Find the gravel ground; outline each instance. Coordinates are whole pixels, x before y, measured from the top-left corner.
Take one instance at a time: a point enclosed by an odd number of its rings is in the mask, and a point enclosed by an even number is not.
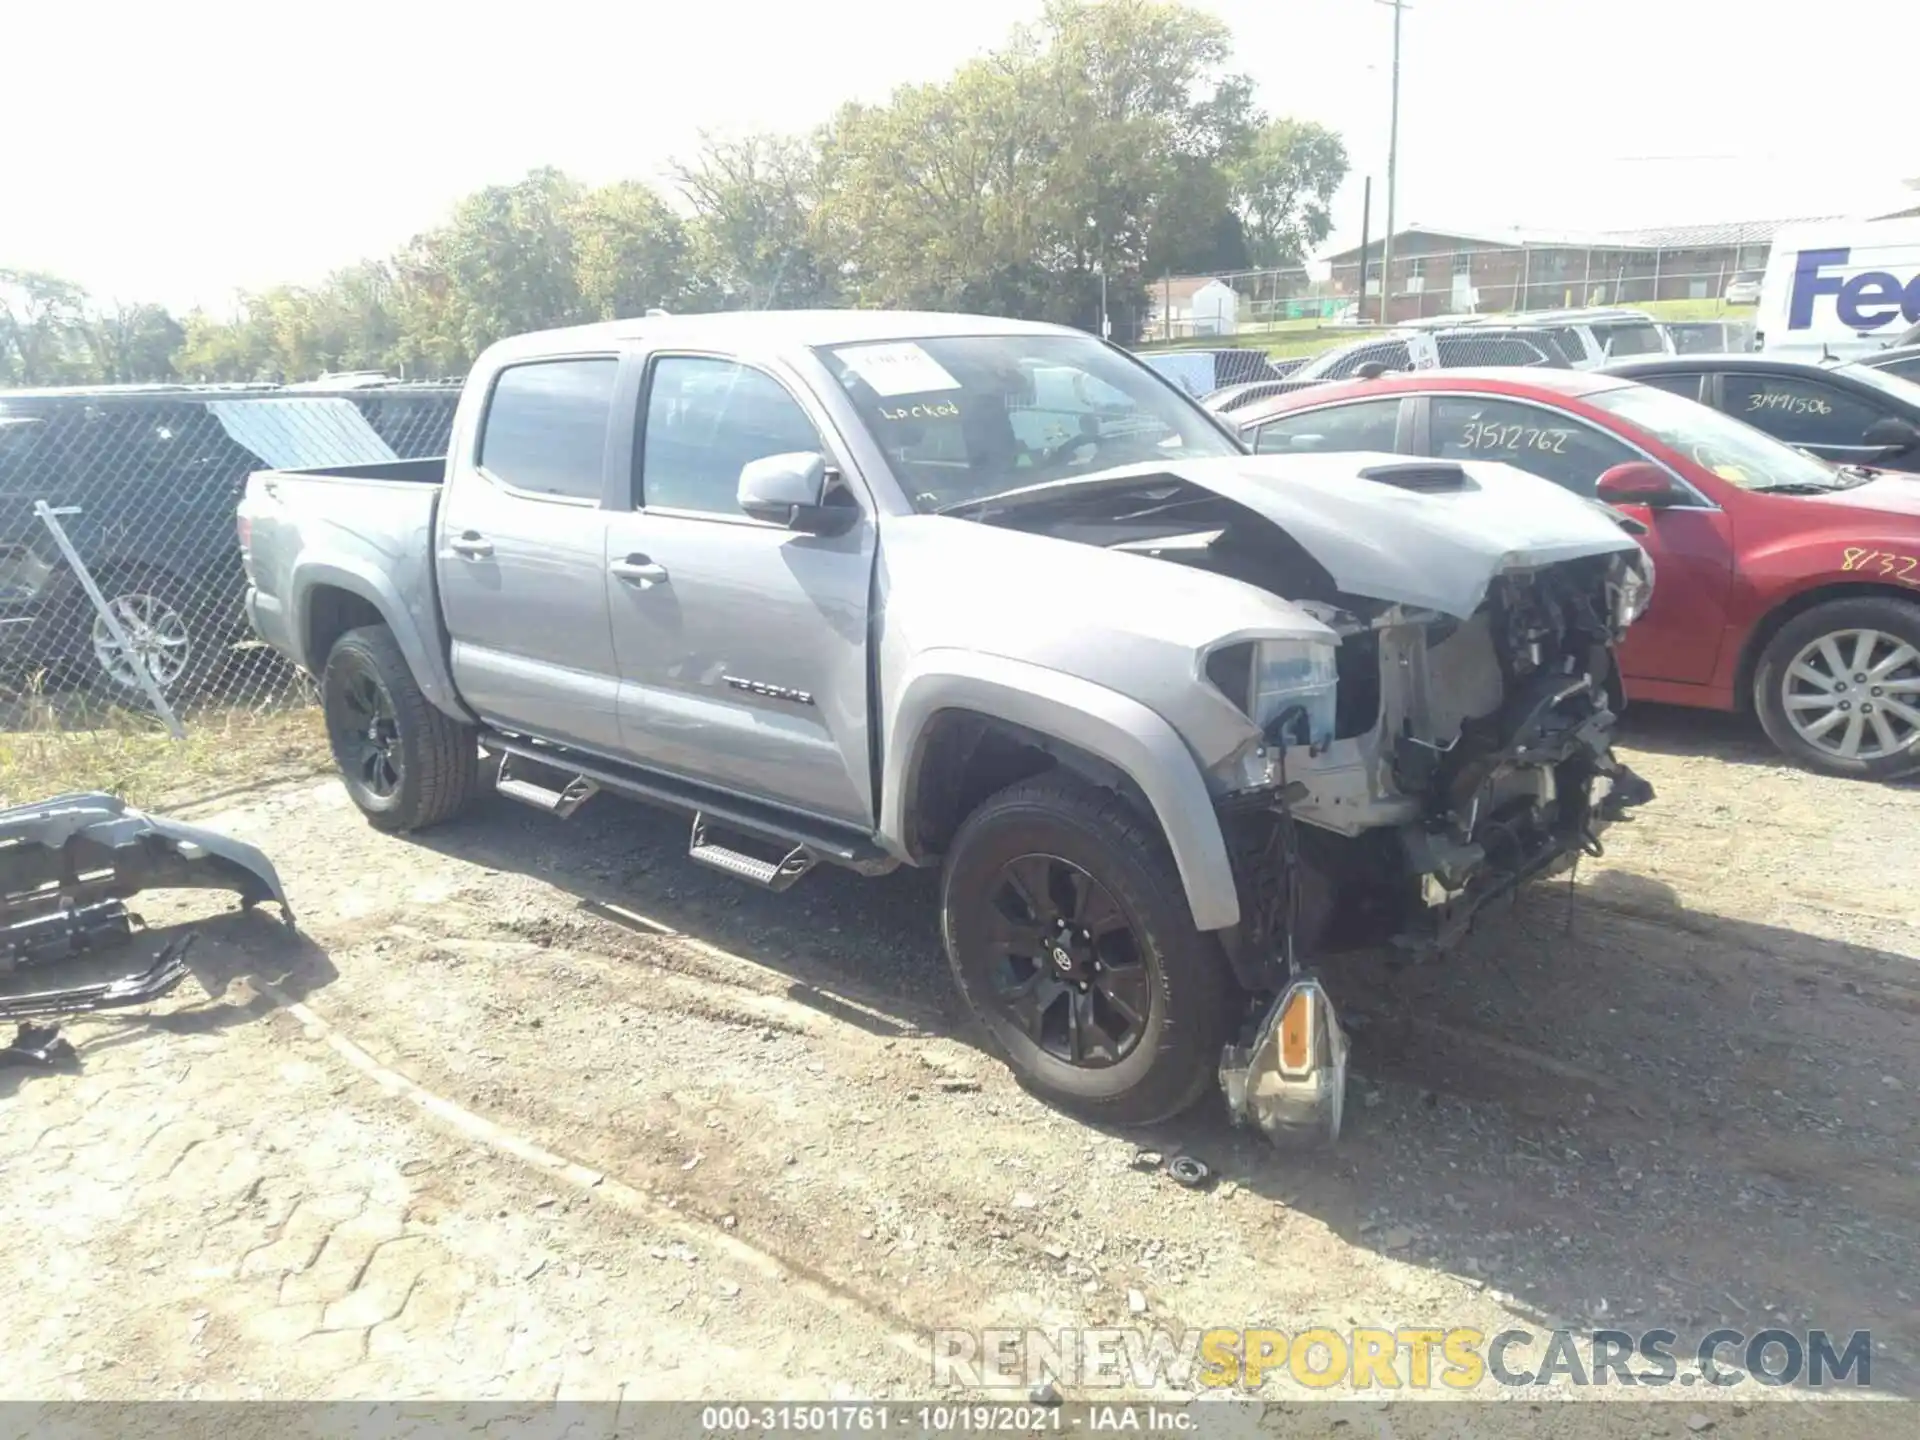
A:
[[[1331,977],[1357,1019],[1348,1134],[1331,1153],[1286,1157],[1228,1126],[1218,1105],[1151,1132],[1103,1132],[1048,1111],[978,1049],[939,954],[933,876],[816,874],[786,896],[761,895],[686,862],[681,821],[602,797],[565,824],[497,799],[430,835],[397,840],[367,829],[331,780],[228,799],[194,817],[260,844],[277,862],[301,922],[297,937],[256,916],[221,915],[202,924],[195,979],[157,1015],[75,1023],[82,1076],[0,1075],[0,1155],[7,1165],[0,1396],[925,1396],[928,1330],[1001,1326],[1386,1326],[1873,1329],[1875,1389],[1914,1394],[1920,1261],[1920,1050],[1920,790],[1839,783],[1786,769],[1735,721],[1639,711],[1626,753],[1660,795],[1573,879],[1534,888],[1445,963],[1395,971],[1376,955],[1342,960]],[[1703,1418],[1699,1390],[1628,1433],[1750,1433],[1783,1392],[1746,1385]],[[1201,1156],[1221,1180],[1195,1192],[1138,1163],[1140,1149]],[[218,899],[141,902],[156,926],[209,914]]]

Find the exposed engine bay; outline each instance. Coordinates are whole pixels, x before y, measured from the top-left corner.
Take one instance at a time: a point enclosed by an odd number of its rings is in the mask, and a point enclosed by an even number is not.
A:
[[[1243,984],[1273,992],[1289,978],[1283,936],[1307,952],[1391,940],[1416,952],[1442,948],[1459,937],[1485,902],[1598,847],[1600,829],[1653,792],[1611,754],[1620,694],[1611,647],[1651,598],[1652,564],[1609,512],[1503,466],[1398,461],[1369,466],[1367,457],[1324,455],[1326,483],[1291,456],[1273,483],[1249,467],[1228,478],[1145,472],[1007,496],[981,508],[979,520],[1152,557],[1238,579],[1284,598],[1322,623],[1338,642],[1325,662],[1303,643],[1240,641],[1209,653],[1205,675],[1259,730],[1220,781],[1217,799],[1240,881],[1243,923],[1225,938]],[[1404,534],[1382,537],[1381,487],[1405,500]],[[1510,490],[1544,513],[1515,545]],[[1358,491],[1361,503],[1342,517],[1337,500]]]

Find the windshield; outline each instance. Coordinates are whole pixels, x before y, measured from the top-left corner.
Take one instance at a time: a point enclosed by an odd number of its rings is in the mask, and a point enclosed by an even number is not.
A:
[[[1134,362],[1090,336],[1037,334],[938,337],[822,347],[816,352],[838,380],[919,510],[933,512],[1020,487],[1090,474],[1135,463],[1235,455],[1245,452],[1204,411]]]
[[[1909,408],[1920,408],[1920,385],[1891,371],[1857,363],[1846,363],[1833,369]]]
[[[1591,404],[1637,426],[1721,478],[1746,490],[1795,485],[1834,488],[1844,483],[1834,467],[1779,442],[1760,431],[1694,401],[1646,385],[1630,384],[1584,396]]]

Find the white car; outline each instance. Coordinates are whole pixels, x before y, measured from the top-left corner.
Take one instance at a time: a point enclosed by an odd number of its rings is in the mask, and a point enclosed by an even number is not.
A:
[[[1758,270],[1737,271],[1728,284],[1723,295],[1725,303],[1731,305],[1757,305],[1760,300],[1764,271]]]

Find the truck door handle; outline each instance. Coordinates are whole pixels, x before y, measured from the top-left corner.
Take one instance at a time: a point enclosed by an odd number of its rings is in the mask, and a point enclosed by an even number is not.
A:
[[[492,555],[494,548],[491,542],[487,540],[476,532],[467,531],[450,541],[449,548],[457,554],[471,558],[480,558]]]
[[[622,581],[641,589],[668,581],[668,573],[665,567],[653,562],[644,554],[634,553],[621,560],[611,561],[608,572]]]

